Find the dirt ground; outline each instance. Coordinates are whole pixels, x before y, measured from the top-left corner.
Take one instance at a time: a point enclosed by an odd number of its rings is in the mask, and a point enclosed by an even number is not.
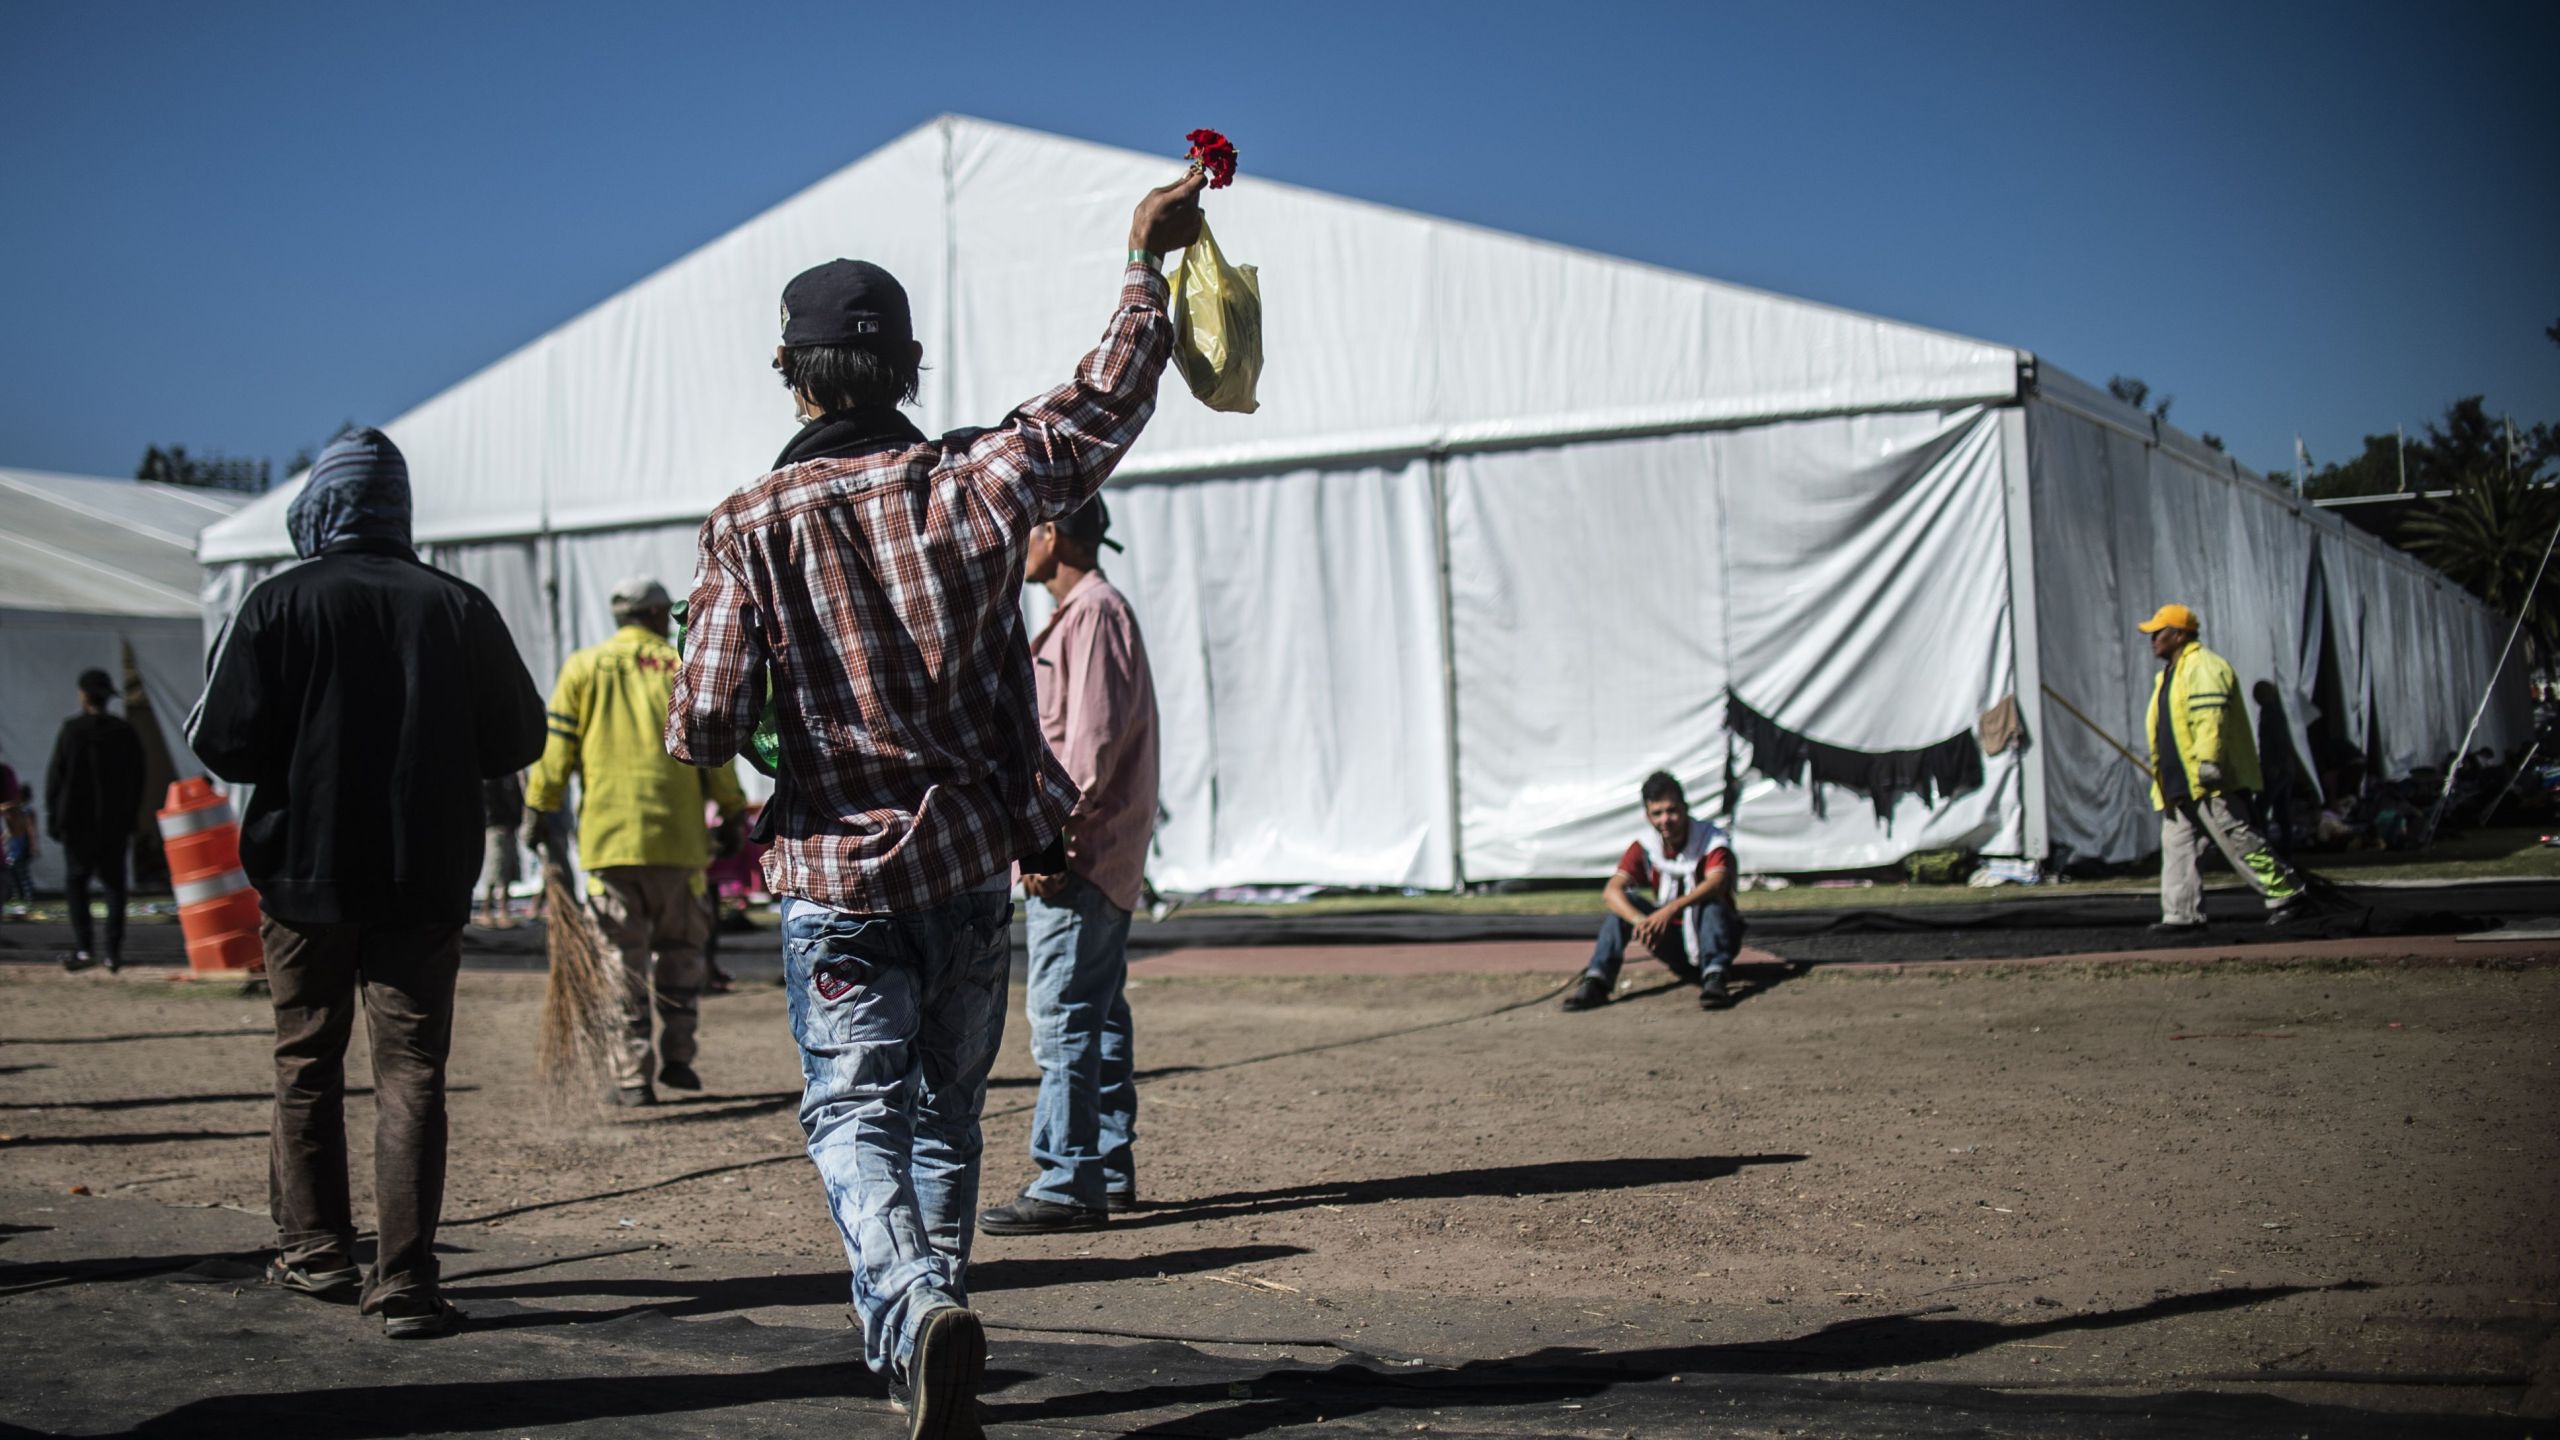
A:
[[[2551,1225],[2560,1140],[2560,974],[2548,968],[2042,966],[1764,976],[1738,1008],[1707,1014],[1640,964],[1618,1004],[1579,1016],[1555,1008],[1556,975],[1149,979],[1132,985],[1142,1081],[1141,1210],[1092,1235],[979,1241],[982,1304],[1001,1324],[1128,1335],[1335,1340],[1374,1354],[1485,1361],[1562,1344],[1601,1354],[1711,1340],[1779,1373],[2152,1389],[2276,1383],[2322,1403],[2511,1415],[2560,1324],[2560,1247]],[[793,1277],[714,1308],[799,1325],[841,1324],[841,1253],[796,1131],[797,1074],[779,990],[759,983],[706,1004],[702,1098],[618,1114],[543,1091],[530,1076],[540,977],[466,972],[455,1060],[448,1236],[579,1251],[663,1242],[656,1269]],[[0,971],[0,1127],[8,1188],[265,1213],[266,1002],[151,975],[110,977]],[[1020,1185],[1033,1078],[1017,996],[987,1122],[989,1199]],[[555,1306],[626,1307],[652,1290],[559,1278],[492,1291]],[[370,1103],[351,1104],[361,1207]]]

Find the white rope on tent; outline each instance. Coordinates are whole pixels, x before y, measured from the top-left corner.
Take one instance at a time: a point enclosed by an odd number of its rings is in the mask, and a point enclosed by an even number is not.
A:
[[[2543,556],[2528,586],[2509,635],[2468,726],[2455,759],[2444,778],[2441,791],[2430,813],[2419,843],[2422,849],[2432,843],[2443,814],[2452,796],[2454,781],[2471,759],[2471,743],[2522,628],[2526,616],[2530,612],[2555,548],[2560,545],[2560,524],[2556,524]]]

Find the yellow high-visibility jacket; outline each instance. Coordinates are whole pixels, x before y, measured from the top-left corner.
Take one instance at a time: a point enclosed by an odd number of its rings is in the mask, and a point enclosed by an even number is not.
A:
[[[2199,798],[2235,791],[2255,791],[2264,787],[2251,723],[2233,668],[2222,657],[2191,641],[2156,679],[2144,716],[2155,775],[2162,759],[2158,727],[2161,684],[2170,685],[2170,715],[2177,752],[2187,776],[2190,792]],[[2197,776],[2200,764],[2211,761],[2221,768],[2223,784],[2206,786]],[[2150,795],[2154,809],[2165,809],[2163,793],[2155,779]]]
[[[703,801],[714,800],[727,815],[743,814],[746,799],[731,767],[697,768],[668,756],[664,742],[669,697],[679,656],[669,641],[639,626],[625,626],[604,643],[572,654],[562,667],[549,708],[547,749],[530,774],[524,802],[533,810],[561,810],[572,774],[580,778],[579,863],[590,873],[602,868],[631,865],[681,865],[699,873],[711,857]]]

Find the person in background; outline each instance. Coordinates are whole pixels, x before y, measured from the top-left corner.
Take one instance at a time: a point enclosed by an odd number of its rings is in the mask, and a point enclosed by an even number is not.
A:
[[[2205,845],[2218,846],[2236,872],[2263,896],[2270,924],[2297,918],[2307,907],[2300,879],[2255,828],[2246,796],[2265,784],[2235,673],[2226,660],[2200,644],[2200,619],[2189,607],[2171,602],[2138,627],[2162,664],[2148,708],[2155,808],[2162,813],[2162,920],[2151,928],[2163,932],[2189,932],[2205,926],[2201,861]]]
[[[1605,918],[1583,976],[1561,1004],[1568,1011],[1588,1010],[1610,1002],[1629,940],[1641,944],[1682,982],[1699,983],[1701,1009],[1719,1009],[1731,1003],[1726,971],[1738,954],[1745,927],[1735,899],[1739,872],[1730,836],[1718,826],[1692,815],[1679,780],[1659,770],[1645,779],[1639,793],[1650,834],[1631,842],[1604,888]]]
[[[523,817],[523,784],[519,775],[510,773],[482,781],[483,833],[484,858],[478,885],[481,901],[481,922],[485,928],[506,928],[512,925],[510,891],[522,877],[520,830]]]
[[[2255,739],[2263,783],[2259,793],[2266,812],[2268,844],[2279,858],[2290,859],[2293,845],[2293,793],[2301,775],[2280,694],[2272,681],[2260,680],[2252,688],[2252,695],[2259,707]]]
[[[73,953],[63,960],[65,969],[79,972],[100,962],[88,895],[93,881],[103,890],[106,908],[102,958],[110,973],[120,969],[126,929],[128,863],[143,796],[144,752],[134,727],[108,711],[115,687],[105,671],[92,668],[79,674],[77,686],[81,710],[61,727],[48,767],[44,805],[50,836],[61,846],[66,868],[66,900],[73,932]]]
[[[1200,235],[1197,170],[1138,204],[1107,330],[1066,383],[1018,406],[994,426],[927,438],[898,409],[914,399],[923,358],[904,288],[880,267],[841,259],[803,272],[784,289],[777,369],[804,423],[765,475],[731,494],[702,525],[686,652],[664,725],[668,751],[695,764],[724,764],[750,741],[769,702],[781,744],[776,790],[766,810],[768,883],[783,902],[786,1001],[804,1072],[801,1125],[847,1254],[866,1361],[908,1405],[911,1438],[980,1436],[974,1400],[986,1366],[985,1327],[966,1302],[986,1088],[1006,1017],[1010,871],[1057,875],[1076,788],[1043,741],[1018,593],[1030,529],[1074,510],[1101,487],[1148,422],[1174,339],[1161,257]]]
[[[656,1103],[656,1086],[697,1091],[699,1005],[706,978],[705,870],[712,850],[703,821],[706,799],[728,816],[743,815],[746,798],[728,765],[698,768],[670,756],[663,741],[669,697],[680,656],[670,640],[672,598],[657,579],[637,575],[616,586],[609,601],[618,630],[602,644],[574,653],[564,662],[549,707],[549,741],[525,791],[527,843],[552,844],[572,776],[579,780],[578,861],[587,874],[589,913],[623,980],[624,1037],[612,1057],[612,1102],[629,1107]]]
[[[9,918],[25,919],[35,899],[32,865],[40,851],[33,788],[19,781],[11,769],[0,764],[0,848],[0,859],[5,859],[5,879]]]
[[[286,513],[299,564],[251,589],[215,644],[205,691],[186,727],[190,748],[216,776],[254,787],[241,828],[241,865],[261,898],[266,966],[276,1019],[276,1107],[271,1156],[271,1205],[282,1248],[267,1272],[269,1284],[327,1299],[359,1298],[362,1313],[381,1313],[388,1339],[450,1334],[461,1315],[442,1295],[436,1244],[447,1164],[446,1076],[462,935],[483,853],[482,780],[518,771],[542,751],[542,701],[495,606],[475,587],[421,563],[411,546],[411,492],[405,459],[386,435],[366,428],[329,443]],[[345,1056],[359,1001],[368,1021],[374,1085],[377,1256],[369,1278],[356,1270],[345,1131]]]
[[[990,1235],[1031,1234],[1099,1227],[1109,1211],[1134,1209],[1136,1104],[1131,1017],[1125,994],[1129,926],[1144,889],[1144,868],[1159,801],[1156,696],[1143,638],[1126,599],[1100,571],[1099,552],[1109,541],[1109,509],[1098,494],[1077,510],[1031,529],[1023,578],[1046,587],[1058,605],[1031,647],[1043,738],[1081,792],[1066,824],[1063,870],[1025,874],[1030,958],[1026,1011],[1041,1079],[1028,1145],[1039,1173],[1015,1201],[983,1212],[979,1226]]]

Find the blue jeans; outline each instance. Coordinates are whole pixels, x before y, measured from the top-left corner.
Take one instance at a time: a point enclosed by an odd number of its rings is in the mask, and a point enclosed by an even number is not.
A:
[[[1001,890],[965,893],[926,910],[890,915],[850,915],[788,897],[783,906],[785,978],[791,1024],[801,1052],[805,1089],[799,1116],[850,1263],[852,1307],[863,1329],[866,1363],[883,1376],[905,1379],[918,1323],[934,1307],[966,1303],[965,1275],[977,1204],[983,1102],[1005,1020],[1011,902]]]
[[[1696,929],[1702,970],[1717,973],[1727,968],[1738,953],[1745,927],[1737,909],[1725,901],[1712,901],[1693,907],[1688,916],[1663,933],[1655,956],[1677,972],[1689,964],[1690,932]],[[1605,917],[1584,974],[1614,988],[1634,927],[1612,911]],[[1631,893],[1629,900],[1648,915],[1657,907],[1656,903]]]
[[[1024,1192],[1032,1197],[1092,1209],[1103,1208],[1108,1190],[1133,1188],[1136,1109],[1130,1012],[1125,999],[1130,912],[1118,908],[1085,878],[1069,874],[1067,893],[1059,903],[1033,899],[1028,904],[1029,984],[1027,1004],[1033,1054],[1042,1073],[1028,1149],[1041,1174]]]

